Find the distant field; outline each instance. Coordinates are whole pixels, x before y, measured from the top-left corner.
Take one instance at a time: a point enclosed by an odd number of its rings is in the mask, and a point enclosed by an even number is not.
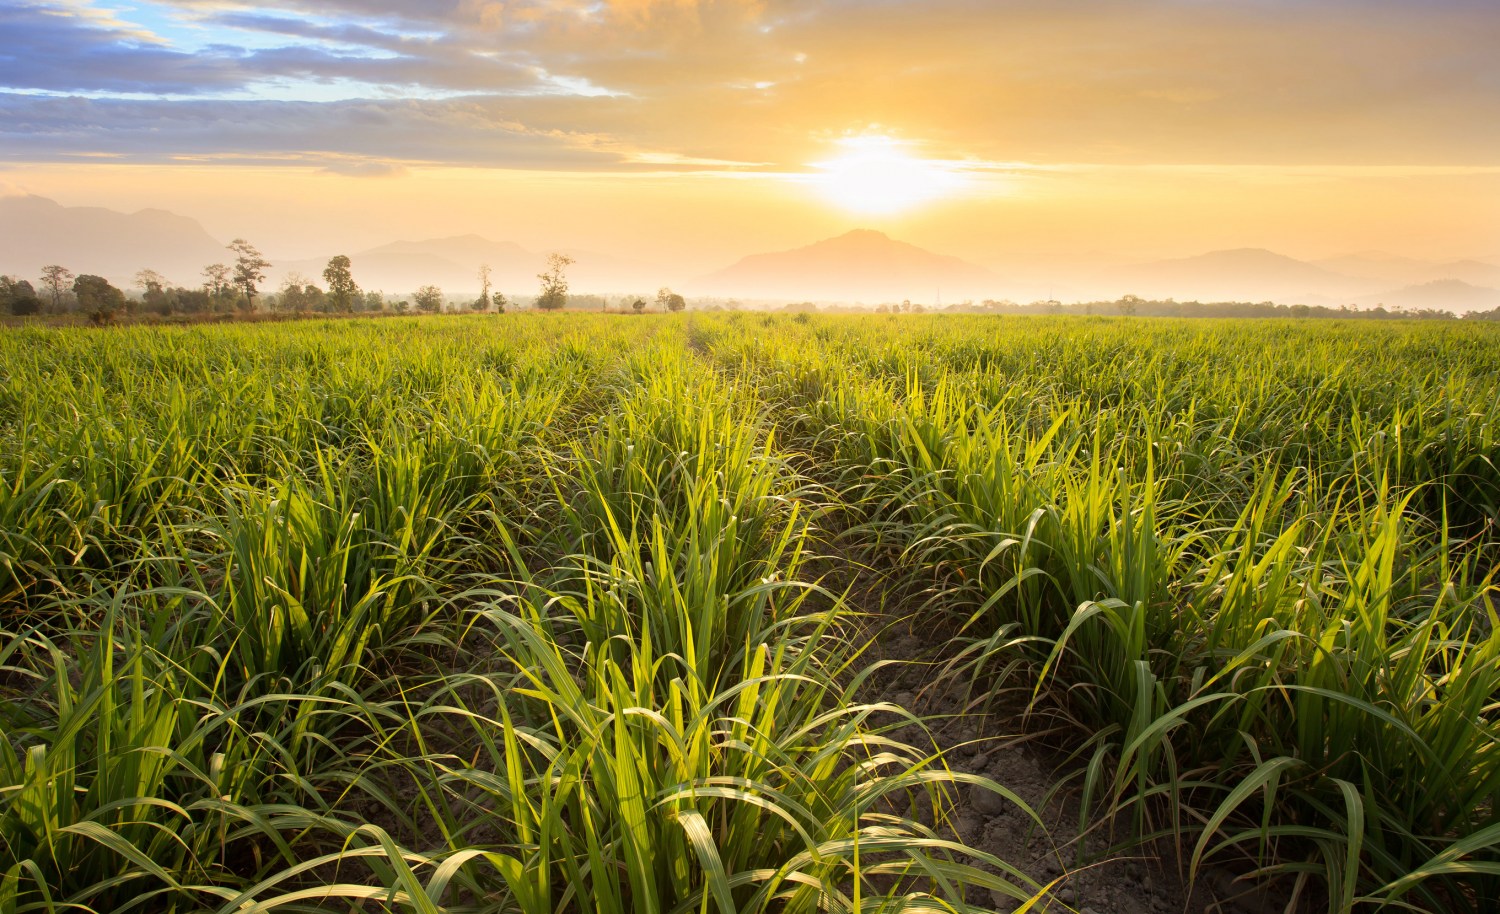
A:
[[[1120,857],[1164,853],[1182,882],[1212,867],[1298,910],[1490,911],[1500,894],[1500,589],[1500,325],[736,314],[625,318],[570,313],[160,327],[0,329],[0,725],[0,911],[885,911],[1087,907],[1091,897],[1067,873]],[[1008,792],[1005,774],[933,750],[912,692],[883,687],[905,665],[966,691],[977,741],[1020,726],[1045,734],[1092,838],[1060,850],[1060,875],[1005,858],[961,822],[978,807],[1023,829],[1041,805]],[[871,663],[895,630],[915,632],[933,666]]]

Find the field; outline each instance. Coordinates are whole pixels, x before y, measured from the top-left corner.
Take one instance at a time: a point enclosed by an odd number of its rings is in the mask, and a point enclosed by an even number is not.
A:
[[[1492,910],[1500,890],[1500,656],[1495,569],[1500,537],[1500,326],[1048,318],[770,316],[743,313],[642,318],[529,314],[163,328],[0,329],[0,726],[0,911],[778,912],[1084,908],[1129,879],[1122,860],[1161,857],[1159,903],[1199,904],[1210,875],[1247,896],[1222,910]],[[1054,782],[1040,798],[979,757],[1023,736]],[[1054,867],[998,852],[1041,842]]]

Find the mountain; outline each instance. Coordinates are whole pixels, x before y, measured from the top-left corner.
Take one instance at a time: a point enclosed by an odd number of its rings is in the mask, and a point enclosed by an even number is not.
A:
[[[1304,302],[1314,299],[1341,299],[1378,291],[1381,283],[1342,274],[1321,266],[1262,249],[1235,249],[1120,268],[1103,278],[1122,294],[1131,293],[1150,298],[1209,301],[1274,301],[1290,303]]]
[[[1382,305],[1388,309],[1443,309],[1461,313],[1468,311],[1487,311],[1500,307],[1500,289],[1476,286],[1459,280],[1439,280],[1363,297],[1360,301],[1360,305],[1371,307]]]
[[[455,292],[479,289],[478,268],[487,262],[492,268],[492,283],[501,291],[533,285],[545,259],[511,242],[494,242],[477,235],[470,234],[422,241],[399,241],[350,254],[354,278],[364,288],[385,290],[395,294],[404,294],[420,286],[430,284]],[[299,273],[315,284],[322,285],[321,274],[330,256],[278,264],[272,271],[273,284],[278,285],[292,272]]]
[[[1441,280],[1456,280],[1471,285],[1486,287],[1500,287],[1500,265],[1474,260],[1463,260],[1436,262],[1396,256],[1379,252],[1366,252],[1316,261],[1316,265],[1345,274],[1384,282],[1389,284],[1418,285]]]
[[[234,256],[197,221],[159,209],[148,209],[129,214],[98,207],[67,207],[40,196],[0,196],[0,273],[37,281],[42,266],[59,262],[75,272],[101,275],[122,288],[132,289],[137,271],[154,268],[174,283],[191,286],[200,284],[203,267],[212,263],[231,263]],[[498,242],[473,235],[391,243],[352,254],[354,277],[362,287],[405,296],[420,285],[433,284],[453,293],[478,292],[478,266],[489,263],[495,290],[511,294],[535,293],[538,273],[545,269],[546,253],[532,252],[512,242]],[[661,285],[661,271],[648,265],[589,252],[570,251],[577,262],[568,272],[574,289],[581,292],[632,288],[647,289]],[[273,263],[263,290],[274,291],[292,272],[321,287],[323,270],[336,250],[323,257],[287,261],[268,252]]]
[[[857,230],[793,250],[751,255],[726,268],[700,278],[690,286],[693,293],[800,300],[884,302],[906,299],[932,304],[938,294],[952,301],[961,297],[986,295],[1000,279],[992,272],[957,258],[937,254],[871,230]]]
[[[453,294],[477,293],[480,286],[478,271],[482,264],[490,265],[493,289],[509,295],[535,294],[538,284],[537,275],[546,268],[547,253],[529,250],[513,242],[498,242],[473,234],[416,241],[399,241],[350,254],[354,278],[363,288],[381,290],[393,295],[405,295],[420,286],[431,284]],[[646,266],[586,251],[566,251],[576,262],[568,271],[571,287],[578,292],[615,291],[628,287],[660,285],[659,273]],[[279,286],[290,273],[298,273],[319,286],[328,257],[281,263],[271,269],[271,287]]]
[[[77,273],[94,273],[126,287],[133,285],[134,274],[149,267],[179,283],[197,284],[204,266],[232,259],[222,242],[210,236],[198,221],[158,209],[147,209],[128,214],[97,207],[67,207],[45,197],[29,196],[0,197],[0,272],[35,280],[45,264],[60,263]]]

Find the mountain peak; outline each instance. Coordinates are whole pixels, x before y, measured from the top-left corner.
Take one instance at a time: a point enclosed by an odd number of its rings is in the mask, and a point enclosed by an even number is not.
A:
[[[130,214],[99,207],[62,205],[53,200],[35,195],[0,197],[0,272],[34,276],[44,263],[61,263],[81,273],[94,273],[126,284],[137,271],[146,268],[156,269],[175,281],[191,281],[206,264],[224,260],[223,243],[213,238],[196,220],[160,209],[145,209]]]
[[[727,294],[774,299],[841,301],[894,301],[906,298],[932,302],[941,290],[949,296],[985,295],[998,279],[987,270],[954,257],[934,253],[870,229],[857,229],[795,249],[752,255],[699,281],[699,288]]]
[[[828,240],[833,241],[852,240],[869,241],[892,242],[891,238],[882,231],[865,228],[856,228]]]

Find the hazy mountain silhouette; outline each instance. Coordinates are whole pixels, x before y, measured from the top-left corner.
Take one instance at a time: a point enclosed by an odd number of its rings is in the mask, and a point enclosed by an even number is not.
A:
[[[937,254],[871,230],[857,230],[801,248],[747,256],[733,265],[695,280],[691,286],[693,292],[794,300],[892,301],[904,299],[932,303],[939,292],[948,300],[991,294],[999,280],[996,274],[958,258]]]
[[[537,276],[546,266],[547,252],[530,250],[514,242],[495,241],[473,234],[441,238],[395,242],[350,254],[354,279],[364,288],[385,291],[388,295],[403,296],[420,285],[433,284],[451,293],[462,294],[479,290],[478,272],[481,264],[490,265],[493,289],[514,295],[529,293],[538,286]],[[577,261],[568,272],[574,292],[617,290],[630,286],[645,288],[657,276],[647,267],[588,251],[565,251]],[[283,263],[272,269],[273,280],[278,286],[289,272],[296,272],[321,285],[321,273],[328,257]]]
[[[1459,280],[1448,279],[1419,284],[1364,297],[1358,303],[1362,306],[1370,307],[1382,305],[1388,309],[1445,309],[1461,313],[1467,311],[1487,311],[1500,307],[1500,289],[1476,286]]]
[[[1441,280],[1457,280],[1473,286],[1488,287],[1500,287],[1500,265],[1474,260],[1462,260],[1437,262],[1397,256],[1380,252],[1366,252],[1316,261],[1316,265],[1344,274],[1394,284],[1419,285]]]
[[[799,302],[804,300],[884,302],[908,299],[925,304],[997,297],[1111,298],[1129,294],[1186,301],[1275,301],[1287,303],[1485,310],[1500,306],[1500,265],[1473,260],[1433,262],[1369,251],[1310,263],[1262,249],[1235,249],[1106,270],[1089,279],[1086,269],[1053,267],[1029,279],[1023,261],[1006,267],[1004,276],[955,257],[941,255],[870,230],[856,230],[800,248],[753,255],[687,285],[686,292]],[[43,264],[60,263],[77,273],[95,273],[129,288],[137,271],[150,268],[181,285],[198,285],[204,265],[231,262],[233,255],[196,220],[155,208],[129,214],[98,207],[69,207],[39,196],[0,197],[0,272],[36,281]],[[521,296],[535,290],[547,253],[470,234],[442,238],[395,242],[356,252],[330,250],[320,258],[291,261],[276,257],[273,246],[253,237],[274,262],[264,288],[271,292],[293,271],[322,286],[322,271],[333,254],[350,253],[355,280],[363,287],[403,297],[422,284],[434,284],[455,295],[477,290],[479,265],[489,263],[495,290]],[[577,261],[568,273],[577,292],[650,291],[672,277],[653,265],[590,252],[570,251]]]
[[[222,242],[212,237],[198,221],[156,208],[128,214],[97,207],[66,207],[41,196],[0,197],[0,272],[35,280],[44,264],[60,263],[77,273],[99,274],[118,284],[132,285],[134,274],[143,269],[155,269],[177,284],[196,285],[201,281],[201,270],[210,263],[228,262],[233,258]]]
[[[456,292],[479,288],[478,268],[487,262],[492,270],[492,283],[499,289],[513,289],[534,284],[545,257],[531,252],[512,242],[495,242],[477,235],[469,235],[414,241],[398,241],[350,254],[354,278],[363,288],[384,290],[392,294],[404,295],[421,285],[431,284]],[[322,285],[321,273],[331,254],[326,257],[287,262],[272,269],[277,285],[291,272],[297,272],[316,284]]]
[[[160,272],[176,285],[197,286],[208,263],[232,263],[233,255],[196,220],[155,208],[129,214],[98,207],[66,207],[40,196],[0,196],[0,273],[37,281],[42,266],[57,262],[76,272],[101,275],[123,288],[131,288],[136,273],[147,268]],[[512,242],[496,242],[474,234],[416,241],[399,241],[351,254],[355,280],[365,289],[383,290],[400,297],[427,283],[457,294],[479,289],[478,266],[490,263],[495,290],[515,293],[534,289],[547,253],[530,251]],[[643,290],[660,284],[656,269],[593,252],[571,251],[578,263],[569,271],[576,291],[638,287]],[[313,284],[323,285],[322,272],[337,249],[317,258],[290,260],[281,258],[260,238],[251,238],[274,261],[263,289],[272,292],[294,271]]]
[[[1122,294],[1130,293],[1149,298],[1174,298],[1178,300],[1222,301],[1274,301],[1294,303],[1314,298],[1342,298],[1372,293],[1381,287],[1381,283],[1342,274],[1321,266],[1262,249],[1248,248],[1218,251],[1192,257],[1160,261],[1120,268],[1107,274],[1107,281]]]

